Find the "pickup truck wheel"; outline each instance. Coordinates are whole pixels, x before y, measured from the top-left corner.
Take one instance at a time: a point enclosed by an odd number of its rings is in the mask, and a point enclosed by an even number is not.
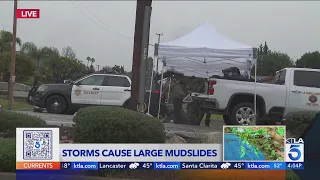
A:
[[[60,114],[64,113],[67,109],[67,103],[65,99],[61,96],[59,95],[54,95],[52,96],[51,96],[47,99],[46,104],[46,108],[48,113]]]
[[[256,125],[256,123],[254,115],[254,105],[251,103],[239,103],[233,107],[231,114],[230,123],[232,125]],[[259,112],[257,110],[257,116],[259,116]]]
[[[223,119],[225,124],[228,125],[230,124],[230,116],[228,115],[223,115]]]

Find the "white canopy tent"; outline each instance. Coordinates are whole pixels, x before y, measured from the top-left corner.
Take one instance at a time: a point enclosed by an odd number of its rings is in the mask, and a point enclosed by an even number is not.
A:
[[[250,71],[254,63],[253,60],[253,48],[239,43],[221,35],[209,24],[205,23],[196,29],[182,37],[166,43],[160,43],[158,51],[158,56],[165,65],[165,71],[172,69],[182,73],[187,76],[208,77],[221,74],[221,70],[231,67],[236,67],[240,69],[240,71]]]
[[[160,43],[158,49],[158,57],[160,61],[162,61],[163,66],[162,71],[162,80],[163,78],[163,72],[173,70],[182,73],[186,76],[193,76],[197,77],[208,78],[213,75],[222,75],[222,70],[231,67],[237,67],[242,72],[246,72],[250,75],[251,69],[256,62],[254,60],[254,48],[234,41],[220,34],[209,24],[205,23],[186,35],[175,40],[165,43]],[[160,99],[159,102],[159,107],[158,118],[160,111]],[[162,83],[160,89],[162,92]],[[256,94],[255,96],[255,105],[256,103]]]

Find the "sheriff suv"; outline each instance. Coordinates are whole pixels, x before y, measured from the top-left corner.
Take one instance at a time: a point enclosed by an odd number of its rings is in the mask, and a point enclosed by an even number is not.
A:
[[[29,98],[34,107],[34,111],[41,111],[46,109],[48,113],[61,114],[65,113],[68,111],[76,112],[79,108],[92,105],[119,106],[127,108],[129,104],[131,93],[131,81],[129,77],[124,75],[104,74],[92,74],[81,78],[73,82],[62,84],[44,84],[39,86],[34,93],[31,93]],[[158,109],[158,104],[161,94],[161,115],[165,112],[166,108],[164,96],[160,92],[155,84],[155,88],[151,92],[150,114],[157,117]],[[146,91],[145,96],[145,102],[148,102],[149,94],[150,91]]]

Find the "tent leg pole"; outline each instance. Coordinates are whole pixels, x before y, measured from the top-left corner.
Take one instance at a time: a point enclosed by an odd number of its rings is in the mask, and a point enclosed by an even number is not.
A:
[[[162,88],[163,84],[163,77],[164,69],[164,65],[163,63],[162,68],[161,80],[160,87],[160,93],[158,107],[158,113],[157,118],[160,119],[161,105],[160,107],[161,103],[162,96],[162,92],[163,86]]]
[[[170,77],[168,90],[168,94],[167,103],[169,103],[170,94],[171,88],[171,82],[172,78]]]
[[[254,111],[255,117],[254,115],[255,118],[256,123],[257,121],[257,117],[256,119],[257,113],[257,96],[256,91],[257,77],[257,58],[255,58],[255,80],[254,95]]]
[[[154,62],[154,58],[153,57],[152,68],[151,78],[150,82],[151,80],[150,85],[150,89],[148,101],[148,108],[147,113],[149,116],[150,112],[150,105],[152,93],[153,83],[154,69],[154,65],[153,67]]]

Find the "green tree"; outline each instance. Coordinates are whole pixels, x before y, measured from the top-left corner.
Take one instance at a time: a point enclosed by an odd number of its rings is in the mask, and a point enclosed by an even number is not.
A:
[[[263,60],[263,64],[260,66],[262,66],[259,72],[259,75],[269,76],[275,74],[275,72],[281,69],[288,67],[294,67],[294,64],[291,58],[286,54],[281,52],[277,52],[273,51],[274,52],[271,52],[266,55],[264,55]],[[259,63],[258,66],[259,68]]]
[[[296,67],[303,68],[309,68],[320,69],[320,52],[318,51],[314,51],[316,52],[309,52],[302,55],[301,58],[296,61]]]
[[[11,46],[12,42],[12,40],[13,36],[11,32],[3,30],[1,30],[0,33],[0,52],[10,52],[12,48]],[[16,39],[16,43],[20,46],[21,46],[21,40],[18,36]]]
[[[112,68],[113,73],[118,74],[124,74],[125,73],[124,68],[124,66],[116,65],[113,67]]]
[[[62,83],[64,81],[62,80],[70,79],[75,80],[85,75],[86,73],[86,66],[80,61],[79,60],[66,57],[60,57],[58,58],[48,62],[45,68],[46,68],[45,75],[48,82]]]
[[[50,60],[55,59],[59,57],[59,52],[57,48],[45,46],[41,47],[37,47],[33,42],[27,42],[23,44],[21,48],[21,52],[28,55],[29,56],[35,61],[35,65],[36,67],[37,73],[39,73],[41,66],[45,64],[45,62]]]
[[[291,67],[295,66],[291,58],[285,53],[273,51],[270,50],[267,44],[267,42],[263,43],[265,44],[260,44],[259,49],[258,47],[257,66],[257,75],[263,76],[267,76],[274,75],[276,71],[287,67]],[[254,74],[254,66],[253,68],[250,74]]]
[[[61,56],[73,59],[76,59],[76,54],[74,50],[69,46],[68,46],[62,49],[62,51]]]
[[[268,46],[266,41],[263,46],[263,44],[260,44],[259,49],[258,47],[257,62],[257,74],[260,75],[264,68],[264,57],[270,53],[269,47]],[[251,73],[254,74],[254,66]]]
[[[34,62],[36,68],[33,82],[33,85],[37,85],[39,79],[43,81],[46,81],[42,79],[46,77],[41,73],[41,69],[44,69],[44,66],[46,62],[49,62],[54,59],[59,58],[59,52],[57,48],[45,46],[41,47],[37,47],[33,42],[25,42],[21,47],[21,53],[25,54],[31,57]]]
[[[22,83],[28,80],[30,76],[34,75],[34,70],[35,68],[30,57],[23,54],[17,53],[16,56],[16,67],[15,71],[16,77],[16,82],[20,82]],[[5,74],[9,73],[9,67],[11,60],[11,53],[9,52],[2,52],[4,53],[0,53],[0,72],[4,72],[2,73]]]

